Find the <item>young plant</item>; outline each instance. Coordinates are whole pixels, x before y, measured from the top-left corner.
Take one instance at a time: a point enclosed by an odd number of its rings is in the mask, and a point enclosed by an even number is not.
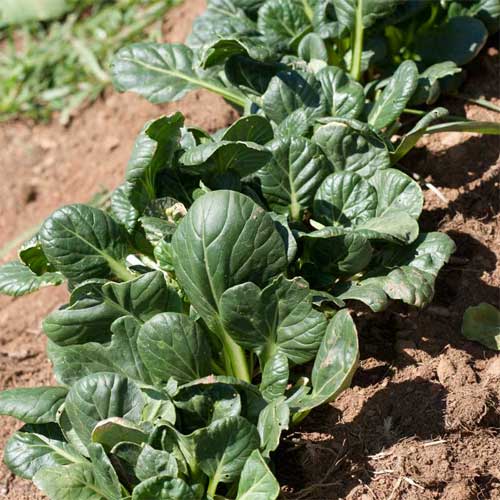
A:
[[[381,90],[403,61],[415,61],[414,70],[418,77],[418,88],[410,90],[410,105],[428,105],[434,103],[441,93],[455,91],[465,78],[460,67],[472,60],[485,44],[488,35],[498,31],[500,11],[493,2],[476,1],[468,2],[402,2],[394,0],[321,0],[311,3],[292,0],[270,0],[255,2],[235,0],[211,0],[205,13],[196,20],[186,45],[143,43],[131,45],[118,52],[112,64],[113,80],[117,89],[136,91],[153,102],[176,101],[191,89],[202,87],[220,94],[236,106],[247,108],[251,102],[261,106],[261,97],[269,86],[271,79],[284,70],[310,65],[316,68],[328,66],[349,74],[354,81],[365,82],[365,96],[371,101],[376,100],[373,89]],[[346,84],[358,96],[360,89],[339,76],[345,94]]]
[[[253,489],[264,488],[264,498],[276,498],[279,488],[268,463],[284,429],[304,418],[313,408],[332,400],[349,384],[358,363],[358,343],[355,325],[344,303],[348,300],[360,300],[377,312],[396,299],[422,308],[432,299],[435,277],[454,249],[453,242],[442,233],[419,234],[418,220],[422,207],[422,193],[416,182],[381,159],[384,142],[355,141],[342,164],[322,140],[332,135],[324,124],[310,137],[294,136],[291,125],[275,127],[263,116],[249,115],[211,136],[198,128],[186,128],[180,112],[147,123],[136,142],[123,183],[113,194],[109,211],[83,205],[68,205],[54,212],[19,253],[20,261],[0,266],[0,291],[16,296],[67,280],[71,293],[69,303],[49,315],[42,324],[48,339],[48,352],[59,387],[9,390],[0,394],[0,413],[22,419],[27,425],[12,437],[6,449],[6,462],[14,473],[33,480],[51,499],[67,499],[96,492],[97,498],[228,498],[253,498]],[[310,378],[301,366],[313,363]]]

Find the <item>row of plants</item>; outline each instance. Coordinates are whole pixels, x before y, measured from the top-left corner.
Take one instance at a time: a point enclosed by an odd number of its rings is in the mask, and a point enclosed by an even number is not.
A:
[[[245,113],[229,127],[212,133],[186,125],[180,112],[147,123],[135,143],[123,184],[115,190],[105,210],[80,204],[61,207],[46,220],[35,237],[21,247],[18,260],[0,267],[0,292],[16,296],[66,282],[71,293],[68,304],[51,313],[42,323],[58,387],[14,388],[0,393],[0,413],[18,418],[26,424],[8,440],[3,459],[16,475],[31,480],[52,499],[274,499],[280,490],[271,459],[283,432],[306,417],[312,409],[335,399],[349,385],[359,360],[358,334],[347,305],[359,301],[378,313],[395,301],[422,308],[432,300],[436,275],[454,251],[454,242],[442,232],[421,233],[418,222],[423,203],[422,188],[397,165],[424,133],[467,128],[498,134],[495,124],[459,121],[431,124],[448,113],[443,107],[431,110],[395,143],[390,139],[401,123],[400,117],[421,87],[422,76],[413,60],[404,60],[371,95],[343,65],[315,58],[299,60],[305,53],[280,53],[278,64],[232,50],[235,46],[256,47],[264,34],[231,32],[236,43],[203,38],[232,22],[264,26],[263,13],[277,2],[238,4],[211,2],[206,13],[196,22],[190,40],[199,40],[199,50],[180,45],[138,44],[119,51],[113,69],[118,88],[137,91],[156,102],[175,99],[200,86],[217,91]],[[348,39],[357,42],[356,28],[325,37],[308,25],[297,47],[310,35],[319,35],[328,52],[348,61]],[[366,41],[389,14],[379,15],[380,6],[397,2],[365,2],[357,4],[358,18],[366,7],[378,21],[362,26]],[[229,83],[228,68],[242,60],[248,85]],[[353,1],[327,3],[322,20],[330,27],[333,7]],[[302,19],[279,11],[268,18],[282,21]],[[279,49],[268,34],[263,45]],[[280,68],[267,78],[263,65],[275,68]],[[237,9],[237,15],[228,16],[226,6]],[[260,78],[262,93],[251,86]]]

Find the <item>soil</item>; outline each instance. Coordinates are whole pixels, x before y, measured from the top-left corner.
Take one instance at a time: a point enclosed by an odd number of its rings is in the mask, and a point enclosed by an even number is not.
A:
[[[449,234],[457,243],[457,252],[438,278],[434,304],[421,312],[398,305],[376,316],[361,308],[354,311],[360,335],[361,363],[352,384],[335,402],[313,413],[298,427],[289,432],[274,459],[285,498],[319,500],[443,499],[447,500],[500,499],[500,355],[465,340],[460,333],[462,314],[467,307],[484,301],[499,306],[500,268],[496,265],[500,255],[499,138],[447,132],[426,138],[403,162],[406,172],[419,175],[425,192],[425,206],[421,221],[424,230],[440,230]],[[236,113],[220,99],[200,90],[177,103],[157,107],[132,94],[119,95],[110,90],[102,99],[77,114],[67,128],[55,121],[47,125],[16,121],[0,125],[0,248],[26,234],[56,208],[66,203],[89,201],[97,191],[113,188],[120,183],[136,135],[147,120],[180,109],[188,122],[212,131],[233,121]],[[18,299],[0,297],[0,389],[53,383],[45,351],[45,341],[40,320],[66,300],[67,292],[61,286]],[[498,104],[498,78],[500,67],[497,49],[492,45],[469,67],[470,77],[462,93],[474,97],[485,97]],[[205,9],[203,0],[191,0],[167,13],[163,29],[166,41],[183,41],[195,16]],[[0,497],[15,500],[44,498],[29,482],[16,478],[0,464]],[[500,121],[497,113],[453,99],[442,103],[454,114],[466,113],[469,118]],[[12,419],[1,418],[0,449],[19,423]],[[4,260],[16,256],[13,250]]]

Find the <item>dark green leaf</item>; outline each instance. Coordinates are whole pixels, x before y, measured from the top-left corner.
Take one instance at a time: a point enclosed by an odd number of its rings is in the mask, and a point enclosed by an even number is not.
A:
[[[191,174],[208,176],[209,175],[219,175],[228,172],[234,172],[240,177],[244,177],[255,172],[269,161],[271,154],[262,146],[258,144],[250,142],[232,142],[224,140],[220,142],[203,144],[188,150],[181,156],[180,161],[184,170]]]
[[[20,388],[5,390],[0,393],[0,414],[14,417],[26,423],[33,424],[39,424],[52,422],[56,422],[57,413],[60,407],[64,403],[68,390],[64,387],[47,387]]]
[[[171,376],[181,384],[189,382],[209,374],[210,370],[210,347],[201,329],[188,316],[177,313],[162,313],[156,315],[141,327],[137,343],[140,355],[152,378],[158,384],[165,384]]]
[[[226,331],[239,344],[245,348],[257,350],[263,363],[278,350],[283,353],[294,363],[305,363],[314,357],[326,326],[324,315],[312,308],[312,294],[306,282],[300,278],[289,280],[281,277],[261,291],[254,283],[247,283],[228,289],[223,295],[220,302],[221,318]]]
[[[389,154],[383,142],[374,134],[366,130],[357,130],[345,123],[337,121],[332,121],[331,123],[321,126],[315,131],[313,139],[321,148],[334,167],[335,171],[350,171],[355,172],[363,177],[370,177],[376,170],[390,167],[390,161]]]
[[[355,118],[362,112],[364,105],[364,94],[363,87],[340,68],[332,66],[328,66],[316,73],[316,78],[320,81],[327,103],[327,114],[332,117],[336,116],[350,118]]]
[[[218,314],[220,298],[223,292],[234,285],[250,281],[258,284],[265,283],[284,269],[287,261],[283,241],[269,215],[248,197],[232,191],[216,191],[204,195],[193,204],[187,215],[181,222],[172,242],[175,258],[174,264],[177,278],[196,310],[210,326]]]
[[[204,47],[200,66],[205,69],[225,63],[231,56],[240,55],[259,61],[265,61],[271,59],[276,58],[276,54],[269,44],[265,43],[262,39],[255,37],[240,37],[238,38],[221,38],[214,41]]]
[[[247,116],[243,116],[237,120],[222,133],[221,140],[226,141],[241,141],[252,142],[260,145],[264,145],[273,139],[273,130],[271,125],[268,120],[261,116],[257,115],[251,115]]]
[[[281,397],[270,402],[262,411],[259,416],[259,420],[257,426],[261,441],[261,449],[264,456],[269,457],[270,452],[276,450],[280,442],[281,433],[289,427],[290,411],[288,406],[285,402],[285,398]]]
[[[12,261],[0,266],[0,293],[12,296],[20,296],[28,294],[48,286],[60,285],[64,280],[63,274],[56,272],[48,272],[41,275],[36,274],[27,266],[18,261]]]
[[[33,479],[34,484],[44,493],[50,498],[60,500],[72,500],[76,499],[95,500],[115,500],[108,497],[108,491],[101,488],[98,482],[97,474],[93,466],[89,463],[79,463],[62,466],[45,467],[37,472]]]
[[[167,476],[174,478],[178,476],[178,468],[176,459],[173,455],[165,451],[155,449],[148,445],[145,445],[137,459],[135,470],[136,476],[142,481],[161,474]]]
[[[309,33],[301,40],[297,51],[300,58],[304,60],[309,62],[315,60],[323,61],[328,62],[328,54],[326,46],[324,42],[318,34],[314,33]]]
[[[18,251],[18,255],[21,262],[30,268],[30,270],[37,275],[41,275],[48,272],[52,272],[55,270],[48,261],[43,251],[38,233],[29,240],[24,243]]]
[[[316,193],[314,203],[314,217],[318,220],[328,225],[336,224],[349,227],[370,219],[375,216],[377,205],[377,194],[374,188],[365,180],[357,174],[348,172],[330,174],[323,182]]]
[[[51,340],[60,345],[68,345],[93,341],[105,342],[109,340],[111,335],[111,325],[117,319],[126,315],[131,315],[141,322],[145,321],[162,311],[178,311],[182,310],[181,301],[175,290],[166,284],[163,274],[157,270],[140,276],[124,283],[116,283],[108,282],[103,285],[100,281],[87,282],[78,287],[73,291],[69,305],[58,310],[49,315],[43,322],[44,331]]]
[[[54,212],[44,223],[40,230],[40,239],[44,253],[51,264],[69,279],[75,282],[80,282],[92,278],[107,278],[114,275],[125,280],[134,277],[126,268],[124,261],[127,254],[127,235],[123,228],[111,217],[102,210],[85,205],[76,204],[63,207]]]
[[[267,117],[279,124],[289,115],[294,111],[302,108],[309,118],[320,117],[325,114],[326,106],[325,96],[323,94],[320,82],[310,73],[289,70],[280,72],[272,78],[266,91],[262,97],[262,107]]]
[[[151,478],[144,481],[135,487],[132,496],[132,500],[200,500],[200,496],[183,480],[179,478],[172,478],[167,474],[163,474]]]
[[[278,498],[280,491],[280,487],[278,482],[270,470],[262,456],[258,450],[254,450],[245,463],[240,478],[236,500],[274,500]]]
[[[103,447],[99,444],[92,444],[88,446],[90,458],[96,483],[99,489],[104,492],[106,500],[122,500],[121,487],[117,474],[105,452]]]
[[[126,177],[127,183],[127,195],[131,205],[141,213],[146,209],[148,203],[157,198],[157,178],[159,173],[172,166],[173,158],[175,153],[179,147],[182,127],[184,123],[184,116],[178,112],[168,116],[164,116],[156,120],[147,123],[137,138],[127,167]]]
[[[135,91],[153,103],[169,102],[179,100],[192,90],[199,88],[207,88],[237,103],[244,104],[244,97],[237,91],[228,89],[218,80],[198,75],[193,68],[193,53],[191,49],[181,44],[138,43],[129,45],[121,49],[115,56],[111,66],[112,78],[115,88],[120,91]]]
[[[297,0],[267,0],[259,10],[257,25],[259,32],[263,34],[267,44],[277,49],[284,48],[288,49],[302,37],[306,33],[311,29],[311,24],[304,8],[304,3]]]
[[[271,401],[278,398],[283,395],[288,385],[289,373],[289,368],[288,359],[284,353],[278,351],[269,359],[267,361],[262,372],[262,380],[260,386],[260,390],[266,401]]]
[[[431,64],[448,61],[452,61],[459,66],[465,65],[476,57],[479,52],[486,42],[488,35],[488,31],[483,23],[478,19],[463,16],[465,17],[454,17],[445,23],[419,37],[416,42],[416,51],[425,63]],[[439,50],[435,49],[439,46]]]
[[[416,65],[413,61],[407,60],[401,64],[391,78],[380,96],[376,101],[368,116],[368,122],[376,128],[381,129],[386,127],[395,121],[401,114],[417,88],[418,76],[418,70]]]
[[[82,378],[71,387],[66,400],[65,409],[76,434],[85,445],[91,442],[91,434],[97,423],[110,417],[122,417],[133,422],[139,422],[144,404],[144,399],[138,387],[132,382],[121,376],[111,373],[95,373]]]
[[[218,484],[219,482],[230,483],[238,477],[247,459],[253,451],[259,447],[260,438],[256,428],[245,419],[241,417],[230,417],[217,420],[197,433],[196,446],[196,457],[202,471],[207,474],[213,483]]]
[[[307,395],[301,406],[301,410],[310,409],[332,400],[349,385],[357,367],[359,356],[357,330],[348,310],[344,309],[337,313],[329,323],[313,367],[311,378],[313,389],[311,394]]]
[[[33,479],[33,476],[40,470],[46,467],[65,465],[80,462],[85,463],[86,459],[81,456],[76,449],[65,441],[57,424],[43,424],[41,425],[25,425],[18,431],[12,435],[6,444],[4,452],[4,460],[9,469],[18,476],[27,479]]]
[[[199,383],[195,382],[180,388],[179,392],[175,397],[175,404],[179,411],[180,417],[182,421],[184,432],[191,432],[197,429],[208,425],[218,419],[233,416],[240,416],[242,408],[240,395],[232,385],[217,382],[215,383]]]
[[[282,138],[277,139],[270,144],[269,148],[273,155],[271,160],[258,173],[262,191],[271,208],[278,213],[289,213],[294,220],[298,220],[305,209],[310,208],[316,191],[323,180],[333,169],[318,146],[308,139],[300,137],[286,139]]]

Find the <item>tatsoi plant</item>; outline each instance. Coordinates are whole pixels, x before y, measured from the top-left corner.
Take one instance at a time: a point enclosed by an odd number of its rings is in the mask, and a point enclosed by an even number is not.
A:
[[[244,0],[210,0],[206,12],[195,21],[186,45],[145,43],[131,45],[118,52],[112,65],[115,86],[120,90],[135,90],[154,102],[175,101],[190,90],[200,87],[216,92],[237,106],[248,108],[252,102],[262,108],[262,96],[269,89],[272,79],[285,71],[301,67],[316,71],[326,65],[336,75],[333,90],[341,89],[353,95],[352,99],[375,102],[388,80],[403,62],[415,62],[407,78],[417,84],[408,84],[408,97],[404,104],[416,105],[431,104],[436,101],[442,91],[454,91],[463,80],[461,66],[474,59],[486,41],[488,34],[498,31],[500,11],[498,2],[478,0],[469,2],[376,0],[319,0],[312,2],[293,0],[248,1]],[[346,116],[334,108],[324,110],[325,115]],[[357,82],[365,83],[365,88],[353,84]],[[369,107],[362,112],[365,118],[369,112]],[[358,115],[363,111],[362,107],[356,110]],[[352,80],[346,78],[345,73],[349,74]]]
[[[83,205],[68,205],[54,212],[19,253],[19,260],[0,267],[0,291],[17,296],[66,281],[71,292],[69,303],[49,315],[42,323],[58,387],[11,389],[0,394],[0,413],[18,418],[27,424],[8,441],[4,459],[14,473],[31,480],[51,498],[203,499],[207,498],[270,499],[278,497],[279,486],[273,475],[270,454],[278,447],[281,431],[304,418],[311,409],[334,399],[350,382],[358,362],[358,341],[355,327],[344,301],[360,300],[376,311],[386,308],[392,299],[423,307],[431,300],[437,273],[455,248],[444,233],[420,233],[417,221],[422,208],[422,194],[418,185],[403,173],[378,160],[381,153],[362,138],[351,145],[343,165],[313,139],[292,134],[293,127],[273,127],[265,117],[249,115],[211,136],[201,129],[184,127],[183,116],[178,113],[147,123],[135,144],[123,184],[113,193],[109,211]],[[304,370],[305,363],[312,363],[312,371]]]
[[[402,129],[401,116],[412,102],[434,102],[439,92],[438,81],[428,72],[421,73],[413,60],[407,60],[400,64],[391,76],[379,82],[371,82],[365,88],[341,68],[319,59],[301,60],[288,58],[287,63],[265,63],[235,55],[233,48],[248,50],[247,41],[235,40],[228,46],[220,40],[203,52],[200,61],[196,62],[194,49],[178,44],[136,44],[124,48],[116,56],[113,65],[113,81],[118,90],[135,91],[155,103],[177,100],[198,87],[203,87],[219,94],[232,103],[244,109],[246,115],[256,114],[269,120],[276,137],[295,138],[302,136],[318,144],[337,170],[374,169],[376,163],[381,169],[393,166],[414,147],[421,135],[447,131],[468,131],[500,135],[500,126],[495,123],[469,121],[458,117],[449,117],[446,109],[440,107],[424,113],[418,123]],[[439,63],[441,69],[449,68],[449,63]],[[399,139],[392,139],[396,130],[399,134]]]

